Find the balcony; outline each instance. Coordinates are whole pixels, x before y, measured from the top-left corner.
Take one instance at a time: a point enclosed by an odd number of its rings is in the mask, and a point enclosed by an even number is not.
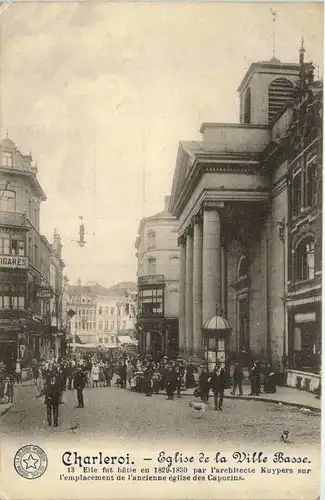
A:
[[[155,285],[164,285],[164,275],[145,275],[147,276],[142,276],[138,277],[138,286]]]
[[[26,218],[25,214],[10,212],[6,212],[0,211],[0,224],[6,226],[26,227],[27,226],[26,222]]]

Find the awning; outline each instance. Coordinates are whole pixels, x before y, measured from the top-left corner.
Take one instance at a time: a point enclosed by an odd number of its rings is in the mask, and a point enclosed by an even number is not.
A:
[[[129,336],[118,336],[117,338],[119,343],[122,344],[135,344],[136,342]]]

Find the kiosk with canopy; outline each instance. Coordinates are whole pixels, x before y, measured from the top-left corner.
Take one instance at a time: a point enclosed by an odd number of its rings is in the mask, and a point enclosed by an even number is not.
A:
[[[207,361],[209,371],[213,371],[217,360],[221,362],[222,367],[228,372],[227,367],[227,361],[230,345],[230,339],[231,329],[227,320],[223,316],[215,315],[206,321],[202,329],[204,345],[204,356],[206,363]]]

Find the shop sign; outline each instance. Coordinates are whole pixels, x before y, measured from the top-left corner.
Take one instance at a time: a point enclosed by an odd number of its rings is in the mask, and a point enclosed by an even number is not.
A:
[[[53,292],[52,288],[46,287],[41,287],[37,289],[36,293],[36,297],[39,298],[52,298],[53,296]]]
[[[8,268],[27,269],[28,267],[28,257],[14,256],[0,255],[0,267],[3,268]]]
[[[164,276],[162,275],[148,275],[146,276],[142,276],[138,278],[138,284],[141,285],[159,285],[164,284]]]

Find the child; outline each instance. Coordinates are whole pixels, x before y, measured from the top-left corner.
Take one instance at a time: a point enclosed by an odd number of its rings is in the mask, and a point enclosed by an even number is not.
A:
[[[13,403],[14,391],[14,381],[12,375],[10,375],[6,377],[5,382],[5,394],[8,398],[8,402],[11,403]]]

